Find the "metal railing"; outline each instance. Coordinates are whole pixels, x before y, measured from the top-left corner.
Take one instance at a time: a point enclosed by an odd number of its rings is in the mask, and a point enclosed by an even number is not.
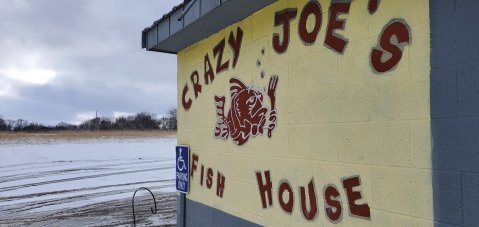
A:
[[[133,226],[136,226],[136,220],[135,209],[135,205],[134,200],[135,202],[135,196],[138,191],[142,190],[146,190],[150,193],[153,198],[154,204],[154,210],[153,207],[150,207],[152,214],[156,214],[157,212],[157,205],[155,197],[151,190],[145,187],[141,187],[136,190],[135,191],[132,198],[132,204],[133,222]]]

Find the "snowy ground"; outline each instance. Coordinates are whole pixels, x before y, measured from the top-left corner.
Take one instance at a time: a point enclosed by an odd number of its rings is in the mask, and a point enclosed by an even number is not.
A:
[[[174,193],[175,186],[174,177],[174,147],[176,143],[176,138],[112,138],[55,140],[29,138],[22,140],[0,140],[0,225],[73,226],[125,225],[132,223],[131,204],[131,198],[135,190],[140,187],[146,187],[152,190],[157,198],[159,212],[153,216],[148,214],[153,199],[146,192],[137,193],[135,209],[140,210],[139,218],[140,223],[151,225],[175,225],[176,219],[174,214],[176,203]]]

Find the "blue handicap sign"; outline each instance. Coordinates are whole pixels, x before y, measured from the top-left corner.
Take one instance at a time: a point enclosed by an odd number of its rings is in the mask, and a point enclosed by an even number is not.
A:
[[[189,147],[184,145],[179,145],[177,146],[176,147],[176,189],[180,192],[184,193],[188,193],[189,189]]]

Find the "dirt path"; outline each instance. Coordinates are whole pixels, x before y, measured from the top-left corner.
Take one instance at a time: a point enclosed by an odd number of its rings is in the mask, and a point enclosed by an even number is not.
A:
[[[32,226],[131,226],[133,222],[131,199],[117,200],[99,203],[76,208],[67,208],[63,210],[59,210],[42,212],[28,212],[29,206],[42,205],[33,203],[29,204],[20,204],[0,208],[0,226],[23,226],[27,225]],[[157,203],[158,210],[156,214],[151,214],[150,207],[154,207],[151,196],[141,196],[135,198],[135,208],[136,212],[137,226],[175,226],[176,222],[176,197],[175,193],[164,193],[155,195]]]

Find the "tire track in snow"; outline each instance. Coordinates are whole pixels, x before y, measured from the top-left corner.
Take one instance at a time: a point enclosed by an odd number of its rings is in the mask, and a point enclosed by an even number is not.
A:
[[[92,191],[110,188],[126,186],[135,186],[147,184],[156,183],[167,183],[171,184],[176,181],[173,180],[175,179],[169,179],[165,180],[161,180],[147,181],[135,182],[120,184],[104,185],[96,187],[92,187],[76,189],[66,190],[52,191],[39,193],[20,195],[21,196],[0,197],[0,203],[3,202],[10,202],[10,201],[26,199],[45,196],[54,195],[64,194],[77,192]]]
[[[82,180],[86,179],[104,177],[119,175],[123,175],[135,173],[146,172],[160,170],[166,170],[174,168],[174,165],[173,165],[165,167],[144,169],[116,172],[112,173],[100,174],[84,176],[68,178],[55,180],[45,181],[36,183],[32,183],[20,185],[12,186],[1,188],[0,187],[0,192],[5,192],[24,188],[37,186],[50,184],[61,183],[72,181]]]
[[[120,194],[129,194],[133,195],[134,189],[122,189],[118,190],[114,190],[105,192],[100,192],[82,195],[70,196],[59,198],[43,200],[39,200],[34,202],[21,203],[13,205],[3,206],[0,208],[0,212],[17,213],[30,211],[34,211],[35,209],[46,208],[46,207],[59,205],[63,206],[70,203],[78,202],[91,201],[98,198],[112,196]],[[173,185],[166,184],[161,186],[149,187],[153,191],[169,187]]]
[[[4,183],[14,181],[39,178],[50,176],[53,175],[58,175],[73,174],[81,171],[93,173],[94,172],[101,172],[107,170],[112,167],[128,166],[144,164],[160,163],[172,160],[154,160],[152,161],[136,162],[126,163],[110,164],[91,166],[79,167],[67,169],[61,169],[48,171],[38,172],[31,172],[22,174],[2,176],[0,178],[0,183]]]
[[[43,200],[39,200],[33,203],[30,202],[26,203],[22,203],[11,205],[5,206],[0,209],[0,211],[4,211],[8,210],[8,212],[15,213],[21,212],[32,211],[36,209],[45,208],[51,206],[55,206],[59,205],[64,206],[71,203],[78,202],[93,201],[93,199],[97,199],[103,197],[107,197],[122,194],[129,194],[133,195],[134,189],[122,189],[118,190],[114,190],[105,192],[100,192],[88,194],[71,196],[68,196],[60,198],[49,199]],[[161,189],[171,186],[166,184],[161,186],[149,187],[153,191]]]
[[[111,160],[91,160],[69,161],[59,161],[47,162],[29,163],[25,163],[13,165],[9,166],[11,167],[19,167],[15,169],[11,169],[7,168],[8,166],[0,167],[0,173],[11,172],[16,172],[14,171],[29,169],[27,170],[49,168],[56,165],[53,164],[66,164],[70,165],[75,164],[81,164],[83,163],[87,164],[96,163],[107,162],[112,163],[112,162],[116,163],[111,165],[119,165],[134,164],[138,163],[139,164],[143,163],[142,161],[132,162],[130,161],[132,160],[118,159],[115,159]],[[166,161],[171,161],[175,159],[159,159],[157,160]],[[98,166],[108,165],[110,164],[103,164],[101,165],[95,165]],[[123,161],[125,163],[117,163],[119,161]],[[42,165],[40,166],[31,166],[33,165]],[[139,159],[134,159],[137,160]],[[125,162],[128,161],[130,162]],[[26,166],[28,167],[23,167]],[[57,166],[60,167],[62,166]]]

